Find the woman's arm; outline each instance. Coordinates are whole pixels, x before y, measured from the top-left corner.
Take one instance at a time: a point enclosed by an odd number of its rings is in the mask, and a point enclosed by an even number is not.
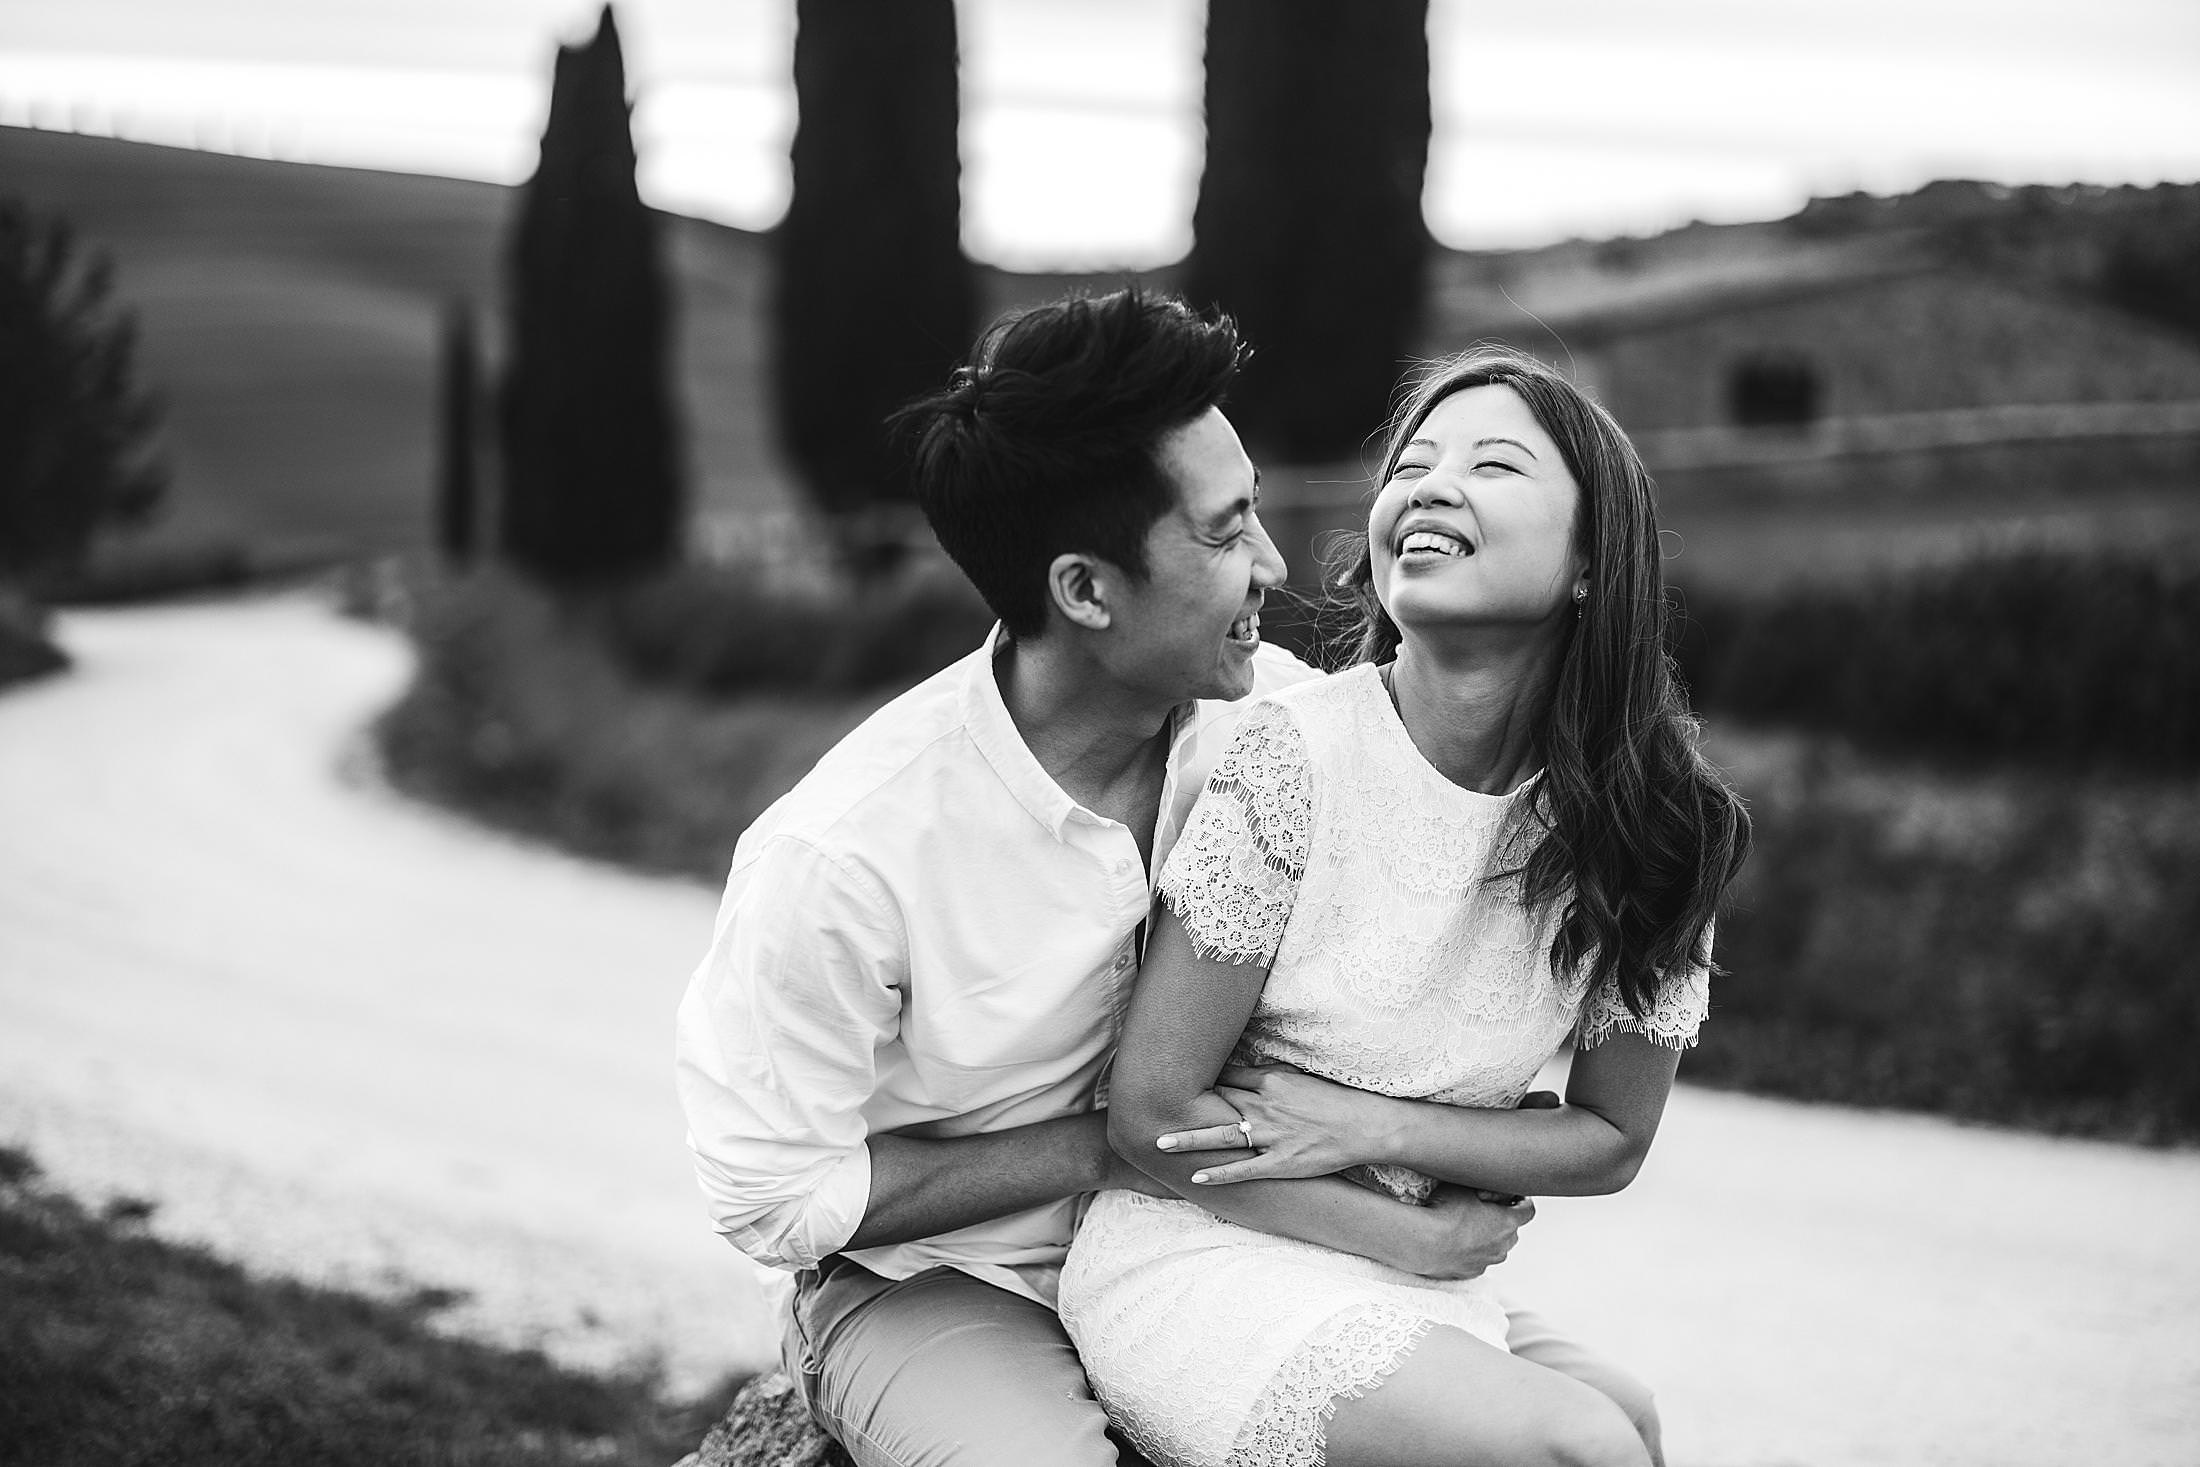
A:
[[[1371,1161],[1404,1166],[1445,1181],[1488,1190],[1546,1195],[1592,1195],[1618,1191],[1632,1181],[1653,1141],[1678,1066],[1679,1051],[1634,1032],[1618,1032],[1576,1055],[1563,1105],[1548,1108],[1499,1110],[1395,1098],[1353,1089],[1281,1066],[1226,1069],[1216,1098],[1251,1122],[1257,1153],[1245,1153],[1235,1121],[1162,1135],[1156,1149],[1185,1159],[1203,1187],[1269,1178],[1317,1176]],[[1221,1158],[1216,1151],[1234,1145],[1237,1155]]]
[[[1124,1157],[1160,1182],[1232,1221],[1257,1229],[1366,1256],[1427,1277],[1471,1277],[1502,1258],[1533,1204],[1505,1208],[1448,1188],[1438,1206],[1411,1207],[1336,1177],[1260,1181],[1227,1189],[1194,1185],[1190,1176],[1214,1158],[1158,1150],[1153,1139],[1164,1131],[1223,1125],[1235,1136],[1235,1114],[1213,1087],[1260,996],[1267,970],[1260,962],[1235,963],[1199,956],[1179,919],[1164,907],[1157,914],[1110,1083],[1109,1137]]]

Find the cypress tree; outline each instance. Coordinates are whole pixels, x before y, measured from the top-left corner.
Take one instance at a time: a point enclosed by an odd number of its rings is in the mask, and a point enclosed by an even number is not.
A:
[[[669,561],[678,549],[683,503],[670,379],[668,294],[659,255],[657,217],[639,200],[622,52],[611,8],[606,4],[592,41],[559,50],[538,168],[522,194],[509,276],[510,356],[502,394],[502,549],[513,562],[551,584],[579,585],[631,576]]]
[[[910,397],[937,386],[968,345],[974,326],[974,287],[960,244],[957,47],[953,0],[798,0],[794,71],[799,117],[792,149],[793,192],[787,216],[774,234],[773,356],[776,418],[781,445],[816,504],[846,521],[876,506],[909,502],[906,468],[889,448],[881,420]]]
[[[18,199],[0,196],[0,582],[31,580],[77,567],[100,529],[143,520],[154,510],[167,485],[167,470],[154,449],[159,406],[136,382],[134,321],[111,303],[112,269],[105,256],[82,257],[65,223],[38,217]]]
[[[1186,295],[1234,314],[1257,354],[1233,392],[1232,419],[1253,441],[1300,462],[1355,454],[1386,413],[1421,313],[1429,241],[1421,204],[1430,128],[1425,0],[1210,0],[1206,36],[1206,160],[1194,216],[1195,246],[1187,268]]]
[[[448,303],[443,317],[440,349],[439,456],[436,503],[438,543],[447,561],[456,566],[471,565],[480,547],[479,453],[477,411],[480,396],[478,358],[472,307],[461,299]]]

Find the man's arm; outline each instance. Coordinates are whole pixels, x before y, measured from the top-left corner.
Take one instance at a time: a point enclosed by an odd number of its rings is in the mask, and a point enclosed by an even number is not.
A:
[[[898,1034],[907,948],[898,912],[876,885],[805,842],[781,836],[735,866],[709,951],[679,1011],[678,1078],[700,1181],[718,1227],[744,1252],[769,1265],[799,1269],[839,1249],[883,1246],[939,1234],[1138,1176],[1107,1147],[1104,1116],[1067,1117],[992,1133],[942,1139],[868,1134],[862,1111],[877,1085],[876,1050]]]
[[[1116,1156],[1107,1140],[1107,1114],[1096,1112],[1059,1118],[1010,1129],[945,1139],[907,1137],[889,1133],[870,1136],[871,1186],[862,1220],[844,1246],[855,1248],[877,1247],[933,1236],[1085,1192],[1114,1186],[1156,1191],[1143,1175]]]

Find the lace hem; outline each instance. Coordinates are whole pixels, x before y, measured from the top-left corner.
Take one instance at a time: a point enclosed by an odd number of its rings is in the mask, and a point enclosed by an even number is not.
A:
[[[1615,980],[1605,982],[1586,998],[1577,1023],[1575,1043],[1581,1049],[1592,1048],[1619,1033],[1638,1033],[1663,1046],[1681,1051],[1694,1046],[1709,1006],[1709,967],[1695,966],[1666,982],[1647,1015],[1639,1018],[1627,1007]]]
[[[1637,1019],[1622,1006],[1617,1013],[1605,1012],[1598,1015],[1593,1023],[1585,1016],[1576,1036],[1576,1048],[1584,1050],[1594,1048],[1619,1033],[1641,1034],[1656,1044],[1677,1050],[1685,1050],[1698,1046],[1700,1025],[1694,1020],[1678,1023],[1662,1022],[1654,1011],[1649,1022]]]
[[[1360,1399],[1393,1373],[1434,1322],[1384,1304],[1370,1304],[1351,1309],[1329,1321],[1292,1354],[1256,1401],[1226,1460],[1226,1467],[1321,1467],[1326,1458],[1325,1428],[1340,1399]]]

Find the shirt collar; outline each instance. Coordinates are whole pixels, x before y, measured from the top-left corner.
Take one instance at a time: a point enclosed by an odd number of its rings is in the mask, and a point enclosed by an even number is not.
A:
[[[978,653],[967,660],[963,697],[964,721],[976,746],[1016,801],[1040,824],[1059,838],[1067,822],[1080,808],[1043,769],[1022,738],[1006,708],[996,676],[997,657],[1008,642],[1004,627],[997,622]]]
[[[966,675],[962,693],[964,721],[974,743],[1018,803],[1038,822],[1059,838],[1072,821],[1099,825],[1111,823],[1085,809],[1065,793],[1033,756],[1006,708],[996,675],[997,657],[1008,644],[1005,628],[997,622],[976,656],[966,659]],[[1168,733],[1172,770],[1178,749],[1197,722],[1198,702],[1185,702],[1171,711]]]

